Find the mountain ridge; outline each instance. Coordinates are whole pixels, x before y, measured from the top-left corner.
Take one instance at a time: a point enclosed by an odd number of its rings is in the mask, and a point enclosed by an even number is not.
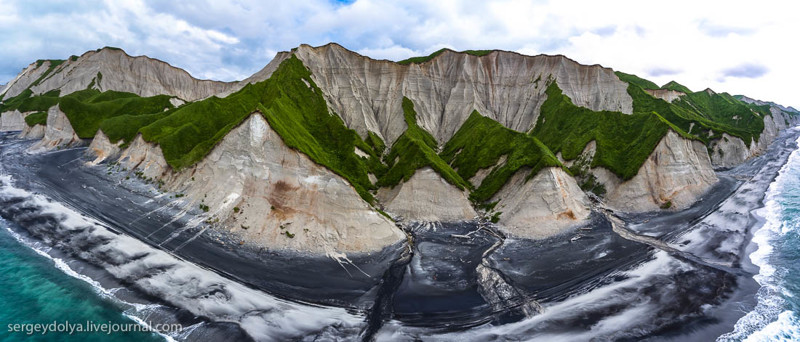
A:
[[[319,47],[304,45],[280,54],[247,80],[229,83],[215,94],[186,104],[182,101],[137,114],[124,108],[109,117],[82,114],[64,103],[70,102],[117,107],[124,98],[135,104],[152,99],[88,89],[73,93],[6,98],[0,102],[2,130],[23,130],[26,137],[43,139],[37,146],[52,147],[78,143],[73,139],[49,139],[76,126],[81,137],[95,137],[89,150],[94,164],[118,158],[130,170],[140,170],[147,178],[163,182],[164,190],[190,194],[183,200],[188,207],[204,202],[194,185],[184,182],[225,141],[228,146],[251,144],[245,134],[233,141],[228,136],[258,114],[275,133],[270,144],[285,145],[325,167],[336,181],[351,185],[368,207],[380,214],[383,207],[398,219],[431,221],[476,219],[475,214],[497,222],[509,234],[541,238],[587,222],[590,207],[585,191],[617,208],[634,212],[688,207],[717,181],[711,166],[724,167],[741,162],[763,151],[780,130],[798,122],[798,114],[768,103],[745,102],[724,93],[705,92],[669,94],[670,102],[638,85],[652,82],[597,65],[584,66],[562,55],[529,56],[496,50],[474,54],[443,49],[424,62],[404,64],[362,56],[333,42]],[[465,147],[443,151],[474,114],[497,124],[523,140],[537,141],[544,155],[554,156],[546,166],[546,179],[535,165],[513,156],[531,156],[529,147],[514,145],[495,151],[497,144],[472,144],[470,155],[461,154]],[[236,227],[240,219],[231,208],[249,205],[268,207],[271,190],[265,188],[227,202],[224,188],[213,188],[214,203],[202,204],[229,230],[249,234]],[[347,245],[344,240],[307,238],[302,241],[326,241],[326,245],[307,248],[326,253]],[[235,178],[262,173],[252,167],[219,166]],[[436,204],[437,211],[412,203],[416,193]],[[616,116],[618,124],[597,130],[597,122]],[[78,116],[86,119],[96,133],[92,134],[76,125]],[[297,173],[272,164],[273,172],[290,176]],[[636,135],[642,121],[656,129]],[[269,218],[257,231],[266,231],[278,221]],[[402,157],[409,147],[420,148],[420,154]],[[562,105],[544,105],[557,100],[555,88],[561,91]],[[545,194],[542,201],[532,201],[533,192]],[[350,228],[333,223],[330,228],[342,232]],[[235,108],[237,113],[226,117],[218,113]],[[409,122],[406,102],[412,108],[414,120]],[[221,174],[210,179],[225,184]],[[273,247],[288,246],[273,239]],[[495,155],[481,162],[476,156]],[[476,196],[491,183],[492,190]],[[120,126],[128,133],[113,133]],[[328,234],[316,229],[308,234]],[[631,197],[645,198],[632,204]],[[395,146],[404,134],[403,146]],[[536,228],[551,225],[559,229]]]

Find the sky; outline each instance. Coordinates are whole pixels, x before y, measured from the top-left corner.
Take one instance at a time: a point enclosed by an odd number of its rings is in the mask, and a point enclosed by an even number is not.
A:
[[[301,44],[320,45],[333,42],[372,58],[396,60],[430,53],[444,47],[456,50],[479,49],[503,49],[528,54],[563,54],[583,64],[598,64],[649,79],[660,85],[675,80],[695,91],[707,88],[800,107],[800,95],[796,90],[800,73],[796,60],[800,1],[720,1],[704,0],[682,1],[487,1],[418,0],[400,1],[366,0],[344,1],[327,0],[275,1],[254,0],[224,1],[91,0],[83,1],[44,0],[0,0],[0,83],[5,83],[36,59],[63,59],[105,46],[119,47],[132,55],[146,55],[185,69],[195,77],[228,81],[243,79],[265,66],[278,51],[289,50]]]

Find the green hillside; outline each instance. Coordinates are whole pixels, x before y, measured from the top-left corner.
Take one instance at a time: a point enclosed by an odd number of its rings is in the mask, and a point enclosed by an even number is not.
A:
[[[146,141],[159,144],[169,166],[177,170],[191,166],[204,158],[221,139],[253,113],[260,113],[288,146],[305,154],[314,161],[347,179],[366,201],[373,203],[372,191],[380,187],[392,187],[409,178],[421,167],[431,167],[447,181],[460,189],[470,189],[472,200],[479,203],[487,201],[518,171],[530,168],[529,178],[545,167],[564,167],[554,155],[559,152],[566,161],[576,159],[590,141],[597,142],[597,150],[591,166],[606,168],[623,179],[632,179],[668,130],[707,144],[726,133],[743,139],[747,144],[758,139],[764,127],[764,116],[770,115],[768,106],[751,105],[725,93],[718,94],[711,91],[693,92],[673,80],[662,88],[683,91],[688,94],[670,103],[649,95],[644,89],[660,89],[654,83],[631,74],[616,72],[617,77],[629,84],[628,93],[633,100],[633,114],[610,111],[595,111],[577,106],[562,91],[555,80],[548,79],[545,100],[534,129],[529,132],[514,131],[474,111],[448,142],[439,142],[418,124],[413,102],[405,97],[401,103],[407,129],[390,147],[373,131],[362,137],[347,127],[336,113],[331,113],[310,72],[297,57],[293,56],[282,62],[269,79],[247,86],[225,98],[213,97],[174,108],[168,96],[141,97],[130,93],[86,89],[61,97],[58,90],[34,96],[30,89],[0,103],[0,112],[15,110],[35,113],[26,117],[27,125],[46,124],[46,110],[57,103],[65,113],[80,138],[92,138],[100,128],[113,142],[130,143],[139,133]],[[471,184],[467,181],[480,170],[492,168],[481,184]],[[446,50],[440,50],[428,56],[412,58],[398,63],[424,63]],[[52,60],[43,78],[57,68],[58,62]],[[464,51],[477,56],[487,55],[492,50]],[[369,178],[370,173],[378,179],[374,185]],[[356,149],[361,150],[367,157],[358,156]],[[507,161],[496,166],[504,155]],[[98,74],[93,82],[99,82],[102,76]]]

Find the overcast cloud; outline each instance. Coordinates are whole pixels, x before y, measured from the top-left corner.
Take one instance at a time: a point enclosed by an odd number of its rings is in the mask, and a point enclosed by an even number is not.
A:
[[[597,64],[642,76],[662,85],[673,79],[695,90],[710,88],[796,106],[800,105],[800,97],[793,87],[800,75],[794,56],[796,38],[800,32],[795,22],[799,7],[790,1],[675,1],[655,3],[646,1],[405,1],[361,0],[340,2],[331,0],[285,1],[242,0],[238,1],[159,1],[155,0],[105,1],[0,0],[0,84],[15,76],[22,68],[39,58],[64,58],[104,46],[118,46],[133,55],[148,55],[185,69],[197,77],[224,80],[242,79],[260,69],[279,51],[288,50],[301,44],[321,45],[333,41],[370,57],[397,60],[417,55],[425,55],[443,47],[457,49],[504,49],[529,54],[563,54],[584,64]]]

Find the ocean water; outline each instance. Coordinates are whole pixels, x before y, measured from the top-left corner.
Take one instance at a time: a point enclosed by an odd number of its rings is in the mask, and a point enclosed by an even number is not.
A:
[[[765,219],[764,225],[754,233],[753,241],[758,247],[756,251],[750,255],[751,261],[760,268],[759,273],[754,278],[761,286],[757,294],[757,307],[738,321],[734,331],[720,337],[717,341],[800,341],[800,151],[795,151],[781,170],[780,174],[771,185],[765,199],[765,206],[756,213]]]
[[[126,307],[121,303],[115,302],[112,298],[70,269],[69,265],[62,260],[50,257],[41,249],[25,244],[23,238],[10,229],[12,224],[0,218],[0,287],[0,340],[9,341],[165,341],[165,337],[149,332],[116,332],[112,334],[101,332],[68,334],[64,332],[50,333],[35,332],[21,326],[19,332],[9,332],[9,324],[64,324],[68,322],[74,324],[84,324],[88,321],[98,324],[116,325],[139,325],[134,319],[125,315]]]

